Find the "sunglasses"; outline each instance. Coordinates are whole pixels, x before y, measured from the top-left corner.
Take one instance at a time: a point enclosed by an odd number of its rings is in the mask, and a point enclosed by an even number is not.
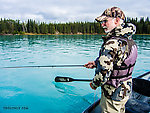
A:
[[[100,22],[100,24],[105,23],[109,20],[104,20]]]

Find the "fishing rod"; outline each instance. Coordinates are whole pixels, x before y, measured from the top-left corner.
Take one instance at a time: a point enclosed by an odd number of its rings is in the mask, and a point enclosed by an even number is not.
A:
[[[0,69],[4,69],[17,68],[49,68],[62,67],[84,67],[84,65],[48,65],[42,66],[38,65],[40,66],[21,66],[7,67],[0,67]]]

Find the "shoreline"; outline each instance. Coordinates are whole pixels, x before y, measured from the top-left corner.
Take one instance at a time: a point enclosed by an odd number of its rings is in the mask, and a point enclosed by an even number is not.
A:
[[[25,33],[23,34],[0,34],[0,36],[4,36],[2,35],[6,36],[9,35],[7,36],[12,35],[106,35],[104,34],[99,34],[95,33],[91,34],[86,33],[84,34],[80,33],[72,34],[65,34],[61,33],[51,34],[40,34],[34,33],[36,34],[32,33]]]
[[[23,34],[0,34],[0,36],[5,36],[18,35],[107,35],[105,33],[101,34],[94,33],[92,34],[87,33],[83,34],[82,33],[70,34],[64,34],[60,33],[54,34],[40,34],[34,33],[36,34],[32,33],[25,33]],[[150,35],[150,34],[134,34],[137,35]]]

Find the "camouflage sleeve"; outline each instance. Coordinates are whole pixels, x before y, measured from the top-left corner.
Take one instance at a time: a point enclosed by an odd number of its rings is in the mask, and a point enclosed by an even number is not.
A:
[[[117,53],[119,46],[119,42],[115,39],[110,39],[112,40],[108,40],[101,49],[100,54],[100,55],[97,60],[97,67],[95,71],[95,76],[92,82],[92,86],[95,88],[99,87],[100,86],[101,86],[107,82],[108,79],[109,81],[109,78],[113,69],[113,65],[115,56]]]

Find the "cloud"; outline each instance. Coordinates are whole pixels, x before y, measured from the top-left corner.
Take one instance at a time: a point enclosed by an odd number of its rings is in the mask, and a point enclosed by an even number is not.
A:
[[[129,17],[139,17],[143,16],[145,17],[150,15],[149,7],[150,1],[148,0],[136,1],[138,0],[125,0],[127,1],[117,0],[112,2],[112,0],[38,0],[34,1],[28,0],[1,0],[0,7],[0,17],[4,18],[19,19],[23,21],[27,21],[27,19],[33,19],[37,21],[52,22],[65,22],[84,21],[94,21],[95,17],[101,15],[103,11],[107,8],[114,6],[118,6],[119,7],[124,11],[126,16]]]

